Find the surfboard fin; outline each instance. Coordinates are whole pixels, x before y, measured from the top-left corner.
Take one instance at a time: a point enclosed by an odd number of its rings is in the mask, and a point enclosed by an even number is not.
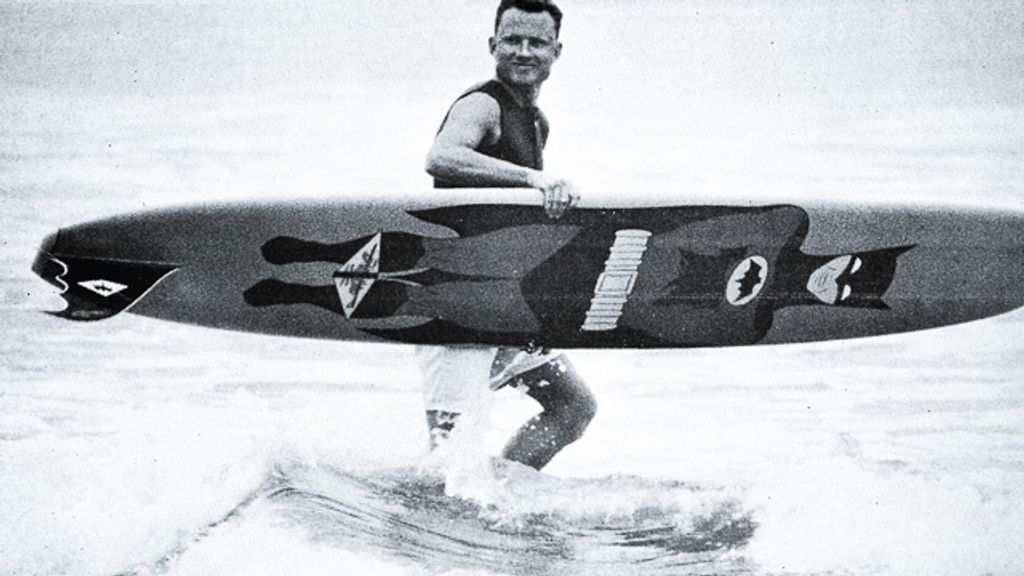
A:
[[[108,318],[128,309],[150,291],[164,278],[178,268],[171,264],[88,258],[57,255],[41,252],[32,269],[46,281],[62,290],[61,296],[67,304],[65,310],[47,313],[66,319],[78,321],[90,321]]]

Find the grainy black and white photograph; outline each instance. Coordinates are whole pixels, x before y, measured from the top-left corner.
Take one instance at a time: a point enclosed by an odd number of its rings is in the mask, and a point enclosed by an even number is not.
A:
[[[305,2],[0,1],[0,574],[13,576],[380,575],[405,576],[1013,576],[1024,573],[1024,76],[1024,5],[1014,0],[817,2],[810,0],[464,0]]]

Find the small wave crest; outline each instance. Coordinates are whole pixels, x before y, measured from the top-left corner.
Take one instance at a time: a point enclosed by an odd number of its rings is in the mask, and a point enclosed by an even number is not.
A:
[[[657,573],[661,567],[676,574],[682,565],[690,566],[688,573],[700,573],[698,567],[735,570],[738,558],[733,552],[743,547],[753,535],[755,523],[737,498],[719,489],[697,486],[674,480],[655,480],[623,475],[586,479],[566,479],[549,476],[509,461],[489,461],[487,482],[492,484],[485,502],[464,494],[452,494],[442,475],[422,468],[395,469],[356,473],[323,467],[278,469],[276,479],[261,497],[274,512],[317,542],[402,560],[435,569],[480,569],[526,573],[547,573],[552,563],[562,565],[564,573]]]

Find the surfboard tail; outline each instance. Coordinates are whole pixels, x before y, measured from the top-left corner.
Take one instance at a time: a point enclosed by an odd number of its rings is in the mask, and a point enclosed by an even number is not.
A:
[[[62,318],[79,321],[90,321],[108,318],[128,309],[144,296],[163,279],[179,268],[168,263],[141,262],[113,259],[103,259],[68,256],[55,253],[59,234],[53,234],[44,241],[32,268],[35,273],[49,283],[61,290],[61,295],[67,305],[64,310],[48,313]]]

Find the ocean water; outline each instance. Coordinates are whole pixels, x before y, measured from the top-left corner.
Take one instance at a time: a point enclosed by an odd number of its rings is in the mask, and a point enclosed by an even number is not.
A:
[[[96,324],[72,324],[40,313],[60,307],[60,298],[28,270],[40,240],[61,224],[170,204],[429,189],[422,158],[451,98],[492,71],[486,47],[494,7],[484,2],[344,3],[0,3],[0,358],[0,574],[298,574],[491,575],[656,574],[1013,576],[1024,571],[1024,312],[934,331],[845,342],[724,350],[575,352],[571,358],[598,394],[599,414],[586,435],[538,474],[490,458],[536,406],[512,390],[481,398],[479,414],[443,454],[428,456],[412,351],[402,346],[309,341],[215,331],[126,315]],[[547,167],[576,181],[586,201],[639,192],[677,198],[743,192],[754,202],[774,194],[951,200],[1024,209],[1024,6],[1011,1],[819,2],[565,0],[564,52],[540,98],[553,124]]]

